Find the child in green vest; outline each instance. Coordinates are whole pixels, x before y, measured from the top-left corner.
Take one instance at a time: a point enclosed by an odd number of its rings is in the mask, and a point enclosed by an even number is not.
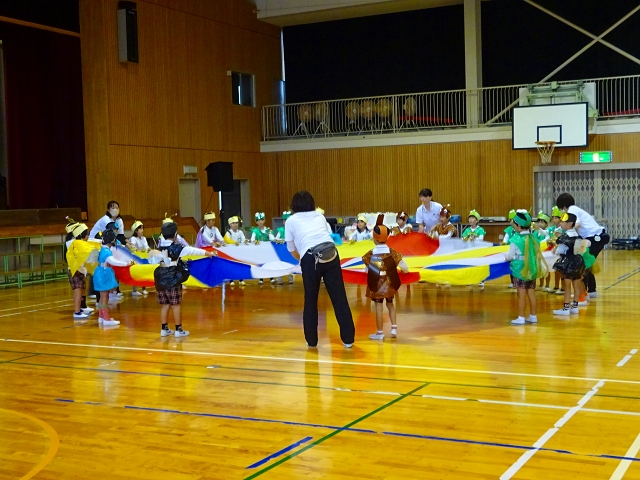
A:
[[[557,240],[563,233],[562,229],[560,226],[560,219],[563,213],[556,205],[552,209],[551,224],[548,229],[550,237],[551,244],[555,247]],[[548,293],[554,293],[558,295],[564,295],[564,290],[561,284],[562,274],[554,269],[554,289],[549,289]]]
[[[535,291],[537,278],[544,278],[547,274],[547,266],[540,250],[540,242],[530,231],[532,220],[528,212],[520,209],[513,218],[514,235],[510,238],[510,248],[505,258],[509,261],[514,285],[518,292],[518,318],[511,321],[511,325],[522,325],[526,323],[537,324]],[[530,316],[525,319],[525,315],[527,300],[529,304]]]

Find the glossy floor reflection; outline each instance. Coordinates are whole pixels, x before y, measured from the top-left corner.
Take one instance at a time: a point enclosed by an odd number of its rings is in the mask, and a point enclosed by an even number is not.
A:
[[[185,291],[183,322],[192,335],[183,339],[159,337],[159,308],[153,293],[145,298],[126,297],[111,312],[123,324],[112,329],[98,327],[96,320],[73,323],[69,287],[65,282],[1,291],[0,323],[0,478],[79,479],[229,479],[233,478],[308,479],[573,478],[640,478],[640,356],[639,310],[640,252],[604,251],[598,276],[600,297],[567,321],[550,313],[562,303],[561,297],[539,292],[539,325],[518,327],[508,325],[516,311],[516,295],[506,288],[507,280],[474,287],[439,288],[424,283],[401,287],[398,299],[398,339],[368,340],[375,327],[375,316],[360,287],[347,287],[357,329],[355,348],[348,350],[341,345],[329,300],[322,296],[319,349],[308,351],[301,332],[302,285],[269,285]]]

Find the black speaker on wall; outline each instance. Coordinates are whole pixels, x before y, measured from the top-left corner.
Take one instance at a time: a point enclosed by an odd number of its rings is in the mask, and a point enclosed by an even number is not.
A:
[[[138,40],[137,15],[136,3],[129,1],[119,1],[117,15],[118,33],[119,62],[139,63]]]
[[[215,162],[209,164],[205,169],[207,172],[207,185],[213,188],[215,192],[232,192],[234,188],[233,179],[233,162]]]

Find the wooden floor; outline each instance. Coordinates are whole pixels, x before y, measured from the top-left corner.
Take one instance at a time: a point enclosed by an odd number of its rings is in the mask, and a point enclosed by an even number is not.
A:
[[[112,329],[100,328],[95,320],[73,324],[69,285],[63,282],[0,292],[0,479],[234,479],[238,478],[293,479],[579,479],[640,478],[640,354],[640,300],[640,252],[605,251],[598,280],[600,297],[568,321],[553,317],[550,312],[561,305],[561,297],[539,292],[539,325],[512,328],[508,322],[515,317],[515,296],[503,280],[485,287],[440,289],[426,283],[401,288],[398,304],[399,338],[370,341],[376,319],[360,288],[347,287],[356,323],[356,345],[349,351],[342,346],[329,302],[323,294],[319,349],[307,350],[301,331],[302,285],[298,278],[294,285],[188,290],[184,297],[184,323],[192,336],[182,339],[159,337],[159,309],[154,295],[137,300],[127,296],[111,313],[123,323]]]

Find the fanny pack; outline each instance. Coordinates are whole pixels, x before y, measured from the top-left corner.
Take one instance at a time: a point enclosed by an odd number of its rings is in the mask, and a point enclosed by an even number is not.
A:
[[[315,263],[326,263],[330,262],[336,258],[337,254],[337,250],[335,244],[332,242],[324,242],[308,250],[308,253],[315,258]]]

